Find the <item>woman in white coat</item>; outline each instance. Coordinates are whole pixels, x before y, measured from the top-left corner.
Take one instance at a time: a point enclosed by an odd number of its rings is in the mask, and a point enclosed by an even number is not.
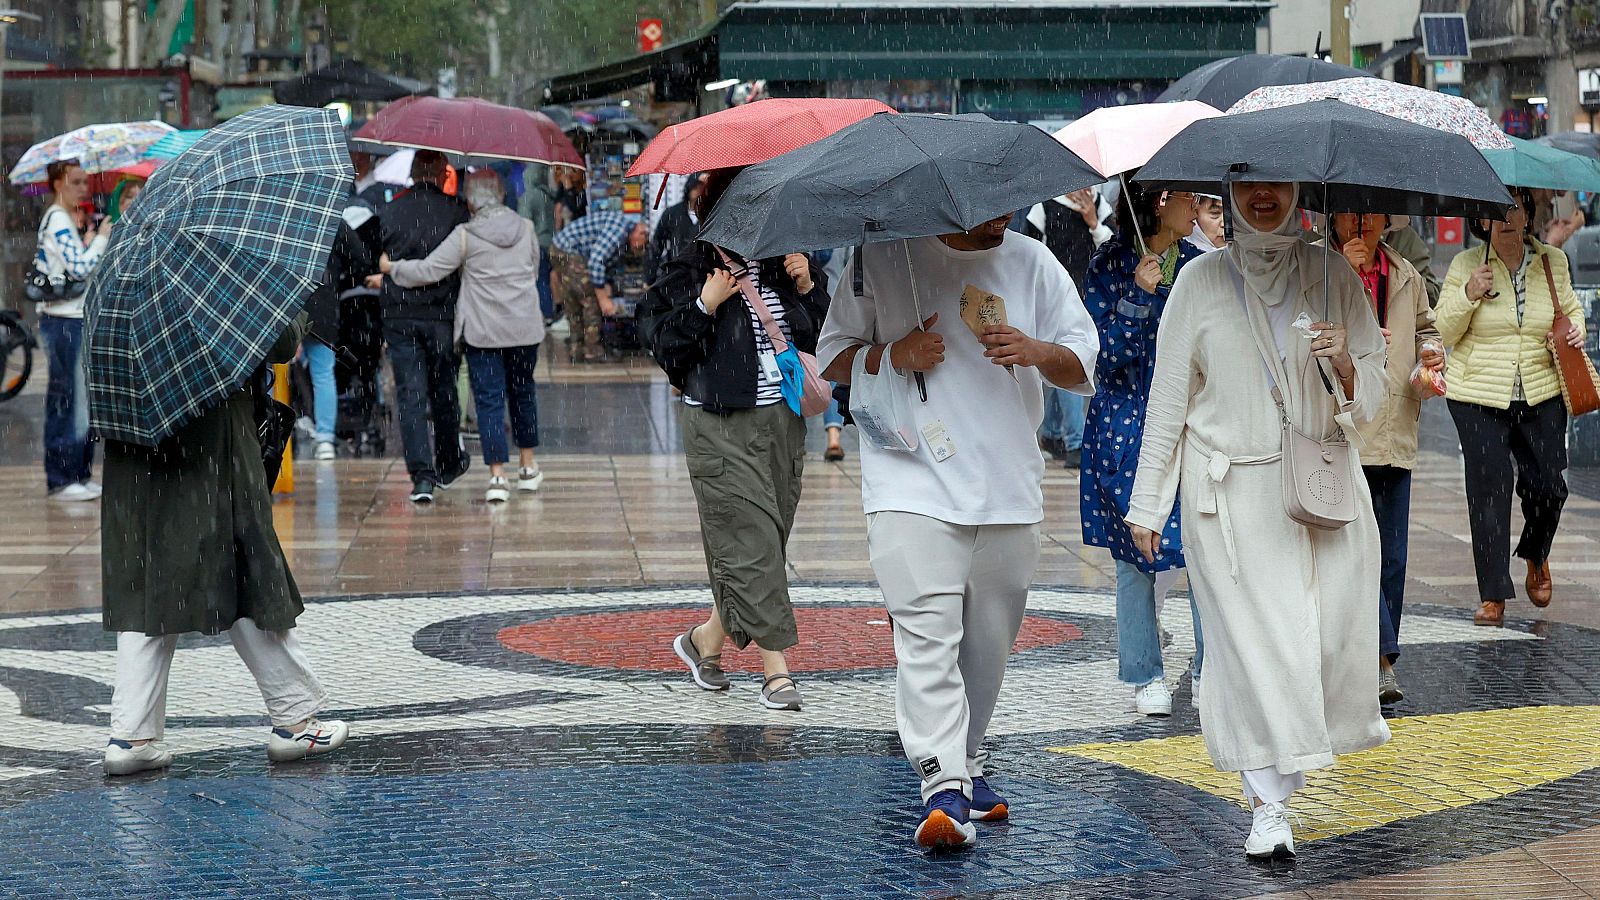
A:
[[[1379,746],[1390,737],[1377,699],[1377,611],[1379,540],[1367,487],[1359,472],[1357,423],[1374,417],[1385,401],[1384,341],[1359,280],[1347,264],[1300,240],[1295,184],[1237,183],[1232,196],[1234,239],[1226,250],[1194,260],[1180,275],[1171,293],[1158,338],[1157,359],[1128,522],[1136,545],[1148,559],[1180,487],[1184,515],[1182,537],[1206,638],[1206,702],[1199,708],[1207,749],[1218,770],[1239,772],[1255,818],[1244,849],[1251,857],[1286,857],[1295,854],[1286,803],[1310,770],[1331,766],[1338,755]],[[1285,507],[1280,410],[1271,393],[1273,384],[1282,385],[1287,414],[1302,433],[1321,439],[1347,434],[1357,509],[1356,520],[1336,530],[1311,529],[1290,518]]]

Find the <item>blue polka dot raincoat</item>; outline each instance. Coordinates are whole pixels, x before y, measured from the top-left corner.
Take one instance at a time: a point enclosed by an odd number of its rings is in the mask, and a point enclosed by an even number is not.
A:
[[[1162,533],[1159,552],[1154,563],[1147,563],[1136,549],[1124,518],[1128,511],[1140,453],[1147,400],[1154,372],[1157,331],[1171,287],[1161,286],[1153,296],[1138,286],[1133,275],[1139,259],[1128,238],[1119,233],[1096,251],[1087,274],[1085,303],[1102,338],[1096,365],[1097,392],[1089,404],[1082,454],[1080,507],[1085,544],[1108,548],[1115,559],[1134,564],[1146,574],[1184,567],[1177,503]],[[1179,241],[1179,270],[1203,252],[1186,241]]]

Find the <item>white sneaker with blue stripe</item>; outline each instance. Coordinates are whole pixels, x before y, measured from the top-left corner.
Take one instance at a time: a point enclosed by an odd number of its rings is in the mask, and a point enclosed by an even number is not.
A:
[[[341,721],[322,722],[312,717],[297,731],[273,727],[267,749],[269,759],[275,762],[287,762],[330,753],[340,748],[348,738],[350,725]]]
[[[109,776],[122,776],[150,770],[166,768],[172,763],[172,754],[153,741],[149,741],[136,747],[130,742],[114,738],[109,741],[104,753],[104,771]]]

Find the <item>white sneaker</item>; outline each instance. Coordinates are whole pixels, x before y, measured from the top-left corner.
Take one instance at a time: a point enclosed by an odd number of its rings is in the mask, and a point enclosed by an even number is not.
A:
[[[546,333],[552,336],[563,338],[570,336],[570,324],[565,316],[563,316],[546,327]]]
[[[1135,706],[1138,713],[1148,716],[1170,716],[1172,711],[1172,695],[1162,679],[1158,679],[1150,683],[1139,687],[1135,691]]]
[[[92,499],[99,499],[103,494],[103,486],[98,483],[91,480],[81,483],[82,487],[92,494]]]
[[[58,490],[49,495],[49,499],[60,502],[78,502],[91,501],[98,498],[99,494],[82,484],[72,484]]]
[[[312,717],[300,731],[291,732],[287,729],[273,727],[267,748],[268,758],[274,762],[287,762],[330,753],[340,748],[349,736],[349,725],[341,721],[321,722]]]
[[[322,441],[317,443],[315,451],[315,459],[319,461],[331,461],[336,459],[336,449],[334,443],[329,441]]]
[[[508,480],[502,476],[497,476],[490,479],[485,495],[486,501],[492,503],[502,503],[508,501],[510,494]]]
[[[539,490],[544,479],[542,470],[536,465],[530,468],[519,468],[517,487],[518,491],[529,492],[535,492]]]
[[[1289,859],[1295,856],[1294,840],[1287,807],[1282,803],[1263,803],[1255,808],[1253,826],[1245,844],[1246,856],[1256,858]]]
[[[120,776],[169,767],[172,761],[172,754],[151,741],[135,748],[130,742],[113,739],[108,744],[104,753],[104,769],[107,776]]]

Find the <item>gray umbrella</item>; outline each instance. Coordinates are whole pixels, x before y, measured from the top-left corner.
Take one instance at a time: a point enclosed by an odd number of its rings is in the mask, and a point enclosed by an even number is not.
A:
[[[879,113],[847,127],[826,138],[746,169],[732,181],[700,233],[700,239],[736,252],[748,259],[959,232],[1050,198],[1103,182],[1105,178],[1042,130],[1029,125],[999,122],[982,115],[947,116]]]

